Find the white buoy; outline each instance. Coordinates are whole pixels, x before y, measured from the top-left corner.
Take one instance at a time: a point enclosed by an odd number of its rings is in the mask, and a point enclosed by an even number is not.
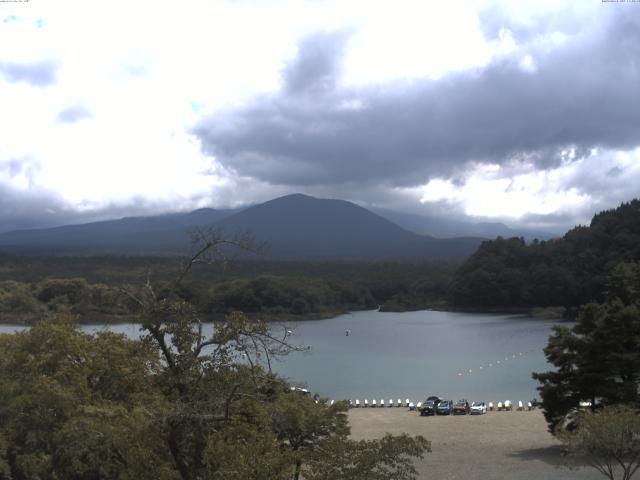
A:
[[[382,408],[385,406],[384,399],[380,399],[379,407]]]
[[[357,399],[355,401],[355,406],[356,408],[360,408],[361,404],[360,406],[360,401],[361,400]]]
[[[422,402],[418,402],[416,405],[416,409],[418,409],[419,410],[422,406]]]
[[[494,410],[494,406],[493,402],[489,402],[489,410],[492,411]]]
[[[405,403],[405,407],[409,407],[410,401],[410,400],[411,399],[407,398]]]
[[[402,402],[400,398],[398,398],[397,405],[395,406],[400,407],[402,406]]]
[[[368,399],[365,399],[364,402],[364,406],[366,409],[369,405]]]
[[[389,399],[389,402],[388,407],[393,407],[393,399]]]
[[[373,399],[372,401],[371,408],[375,408],[377,407],[377,403],[376,399]]]
[[[409,402],[409,405],[408,406],[410,411],[414,411],[416,408],[413,402]]]

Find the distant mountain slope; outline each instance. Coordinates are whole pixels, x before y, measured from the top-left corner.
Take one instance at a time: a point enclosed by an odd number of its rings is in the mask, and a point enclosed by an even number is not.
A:
[[[279,198],[235,212],[204,209],[186,214],[174,214],[155,217],[139,217],[46,229],[17,231],[0,235],[0,248],[24,250],[35,249],[48,252],[82,251],[86,252],[159,253],[183,253],[188,246],[187,230],[195,226],[216,225],[230,235],[239,230],[250,230],[256,240],[268,242],[267,257],[281,259],[352,260],[421,259],[461,259],[471,254],[482,241],[478,238],[437,239],[412,233],[377,215],[352,203],[340,200],[319,199],[299,194]]]
[[[269,255],[279,258],[348,259],[394,259],[408,258],[449,259],[467,257],[476,249],[480,242],[478,238],[463,238],[443,240],[421,236],[405,230],[393,223],[353,203],[341,200],[319,199],[300,194],[295,194],[278,198],[250,208],[222,220],[217,224],[228,231],[250,229],[257,239],[269,242]]]
[[[488,239],[493,239],[499,236],[506,237],[523,237],[527,240],[539,239],[544,240],[559,236],[555,233],[533,229],[515,229],[498,222],[469,222],[439,217],[400,212],[379,208],[371,208],[372,211],[409,231],[423,235],[427,235],[439,238],[468,237],[480,237]]]
[[[453,303],[460,306],[525,307],[559,305],[575,307],[593,300],[601,300],[607,288],[606,279],[613,267],[624,261],[640,261],[640,200],[636,199],[617,208],[596,214],[588,227],[580,226],[569,231],[560,239],[535,243],[528,245],[516,238],[484,242],[475,254],[470,257],[457,272],[450,287]]]
[[[216,210],[204,208],[187,213],[178,213],[146,217],[126,217],[122,219],[56,227],[52,228],[14,231],[0,235],[0,246],[23,250],[34,249],[53,251],[67,250],[98,251],[124,251],[132,253],[154,252],[187,248],[189,243],[188,230],[197,226],[212,225],[235,211],[229,210]]]

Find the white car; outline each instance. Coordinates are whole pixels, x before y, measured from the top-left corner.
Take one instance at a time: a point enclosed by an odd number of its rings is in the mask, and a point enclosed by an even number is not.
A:
[[[470,413],[472,415],[477,415],[486,414],[487,412],[487,408],[484,402],[473,402],[471,406]]]

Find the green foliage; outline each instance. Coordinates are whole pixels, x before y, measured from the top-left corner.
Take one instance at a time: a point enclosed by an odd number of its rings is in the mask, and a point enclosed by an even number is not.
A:
[[[596,403],[607,405],[626,403],[637,405],[640,401],[640,294],[640,279],[637,263],[617,265],[609,283],[612,287],[606,302],[588,304],[582,309],[575,327],[569,328],[556,326],[545,350],[547,360],[556,367],[555,371],[532,374],[541,384],[540,390],[547,420],[552,431],[565,419],[566,415],[578,406],[581,400],[590,401],[595,408]]]
[[[475,254],[470,257],[456,273],[450,287],[451,300],[458,306],[516,307],[541,307],[558,305],[570,307],[576,307],[591,301],[602,301],[606,295],[607,277],[616,264],[626,261],[640,261],[640,200],[634,200],[613,210],[601,212],[594,217],[589,227],[577,227],[568,232],[563,238],[526,244],[523,239],[514,238],[506,239],[499,237],[493,241],[484,242]]]
[[[558,436],[562,440],[569,459],[575,459],[579,462],[585,461],[592,467],[611,480],[618,478],[622,480],[630,480],[640,467],[640,412],[636,409],[623,405],[607,407],[599,412],[583,412],[578,415],[575,429],[561,431]]]
[[[240,310],[250,313],[289,313],[298,315],[303,314],[342,311],[357,309],[373,308],[375,303],[369,291],[363,287],[348,287],[326,281],[322,279],[297,277],[260,276],[254,279],[246,280],[238,280],[218,284],[211,288],[207,297],[208,303],[204,310],[210,313],[219,313]]]
[[[236,309],[254,316],[267,319],[327,317],[348,311],[376,308],[379,304],[386,311],[411,310],[442,305],[454,267],[448,264],[348,263],[274,262],[239,262],[226,270],[226,278],[210,269],[194,267],[189,279],[173,290],[173,294],[196,307],[200,313],[220,318]],[[80,323],[109,323],[115,321],[130,321],[137,307],[130,297],[122,294],[122,290],[134,290],[136,285],[152,280],[159,294],[165,294],[172,289],[171,275],[177,259],[114,257],[109,258],[95,257],[93,271],[88,259],[80,257],[5,257],[6,270],[0,270],[0,278],[12,278],[0,282],[0,322],[31,324],[48,314],[67,313],[77,315]],[[37,280],[24,272],[34,269],[46,278]],[[53,276],[64,274],[68,277]]]
[[[121,335],[108,333],[92,336],[81,333],[68,321],[58,320],[36,325],[28,331],[0,337],[0,382],[3,386],[0,395],[1,404],[0,431],[6,441],[6,464],[13,479],[54,478],[174,478],[163,473],[169,464],[168,455],[146,458],[156,439],[151,426],[155,421],[144,406],[155,397],[149,380],[159,367],[158,354],[139,342],[132,341]]]
[[[89,479],[280,480],[304,478],[386,478],[402,480],[416,478],[411,459],[422,456],[429,446],[425,439],[388,436],[379,441],[359,442],[350,441],[344,402],[328,406],[291,390],[287,383],[270,372],[270,358],[292,351],[286,329],[280,337],[263,321],[251,320],[240,312],[232,312],[220,321],[215,321],[212,335],[204,336],[201,319],[203,283],[182,283],[195,265],[208,260],[208,252],[229,241],[209,238],[187,262],[175,280],[117,289],[100,284],[92,284],[82,278],[46,279],[35,284],[0,283],[0,295],[26,295],[49,316],[29,329],[15,334],[0,336],[0,460],[0,479],[25,480]],[[256,302],[256,308],[279,309],[302,314],[329,306],[371,302],[369,290],[359,285],[302,277],[286,279],[272,275],[210,286],[223,311],[239,303]],[[114,291],[119,302],[141,324],[144,334],[139,341],[105,331],[94,335],[83,334],[73,323],[76,317],[58,312],[99,311],[114,301]]]
[[[431,444],[421,436],[413,437],[407,435],[393,436],[389,434],[378,440],[364,440],[356,441],[337,438],[329,438],[320,443],[309,463],[308,468],[303,472],[306,480],[410,480],[416,478],[417,472],[413,463],[414,458],[423,458],[425,453],[431,451]]]

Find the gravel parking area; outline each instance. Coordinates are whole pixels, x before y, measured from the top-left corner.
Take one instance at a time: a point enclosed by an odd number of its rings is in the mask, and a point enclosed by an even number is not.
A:
[[[485,415],[476,415],[422,417],[416,412],[410,412],[405,408],[350,409],[349,417],[353,439],[368,439],[380,437],[383,433],[421,435],[432,442],[432,451],[416,464],[422,479],[455,480],[459,479],[498,480],[545,480],[549,479],[576,480],[587,480],[605,478],[589,466],[571,470],[566,467],[560,454],[559,443],[547,432],[547,425],[540,410],[527,411],[489,412]]]

